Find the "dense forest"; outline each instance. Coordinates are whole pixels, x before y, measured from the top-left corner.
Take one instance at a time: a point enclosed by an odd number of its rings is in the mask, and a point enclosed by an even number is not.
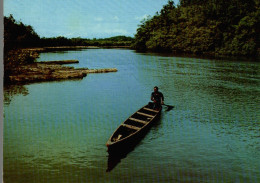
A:
[[[217,56],[221,55],[242,56],[256,56],[259,51],[259,30],[260,20],[259,0],[181,0],[179,5],[175,6],[173,1],[170,0],[163,8],[152,17],[142,21],[135,36],[135,40],[133,44],[133,48],[143,51],[147,50],[158,51],[163,51],[179,53],[204,54]]]

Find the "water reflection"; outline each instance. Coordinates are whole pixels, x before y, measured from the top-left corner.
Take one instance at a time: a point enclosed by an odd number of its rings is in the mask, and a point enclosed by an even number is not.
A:
[[[110,152],[109,152],[107,164],[107,168],[106,172],[110,172],[111,171],[120,163],[122,159],[126,158],[128,154],[129,153],[134,150],[134,149],[137,144],[138,143],[131,145],[127,147],[125,147],[121,149],[117,149],[116,151]]]
[[[15,84],[9,84],[4,86],[4,104],[9,105],[15,96],[20,95],[27,96],[29,93],[29,89],[25,86],[29,84],[43,83],[47,83],[52,82],[54,83],[70,81],[79,81],[83,79],[81,78],[70,78],[66,79],[62,79],[50,81],[35,81],[31,83],[27,83],[19,84],[21,83]],[[85,78],[87,76],[86,74]]]
[[[21,95],[25,96],[29,94],[28,89],[23,85],[8,85],[4,87],[4,104],[10,104],[12,100],[15,95]]]

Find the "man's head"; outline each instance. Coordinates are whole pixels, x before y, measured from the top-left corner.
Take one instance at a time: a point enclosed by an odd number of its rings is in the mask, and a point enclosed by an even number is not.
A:
[[[156,85],[154,88],[154,92],[157,92],[158,91],[158,87]]]

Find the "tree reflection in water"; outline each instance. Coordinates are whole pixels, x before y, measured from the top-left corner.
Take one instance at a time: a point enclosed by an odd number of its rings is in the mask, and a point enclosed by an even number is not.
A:
[[[8,105],[10,104],[12,100],[15,95],[21,95],[25,96],[29,94],[28,89],[23,85],[6,85],[8,86],[4,86],[4,104]]]

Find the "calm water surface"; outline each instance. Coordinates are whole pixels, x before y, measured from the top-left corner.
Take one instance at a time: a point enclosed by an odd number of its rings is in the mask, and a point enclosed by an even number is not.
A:
[[[79,182],[256,182],[260,182],[260,115],[259,63],[240,61],[226,61],[137,53],[131,50],[117,49],[89,49],[85,50],[44,53],[40,55],[39,61],[77,59],[81,62],[72,66],[77,67],[100,68],[118,68],[118,73],[90,74],[82,80],[37,83],[23,86],[11,86],[5,89],[4,120],[4,183],[27,182],[46,182],[50,183]],[[105,144],[109,137],[122,121],[149,101],[150,94],[156,84],[165,95],[165,103],[176,106],[172,111],[163,111],[160,118],[140,143],[109,172],[106,172],[108,165],[108,157]]]

